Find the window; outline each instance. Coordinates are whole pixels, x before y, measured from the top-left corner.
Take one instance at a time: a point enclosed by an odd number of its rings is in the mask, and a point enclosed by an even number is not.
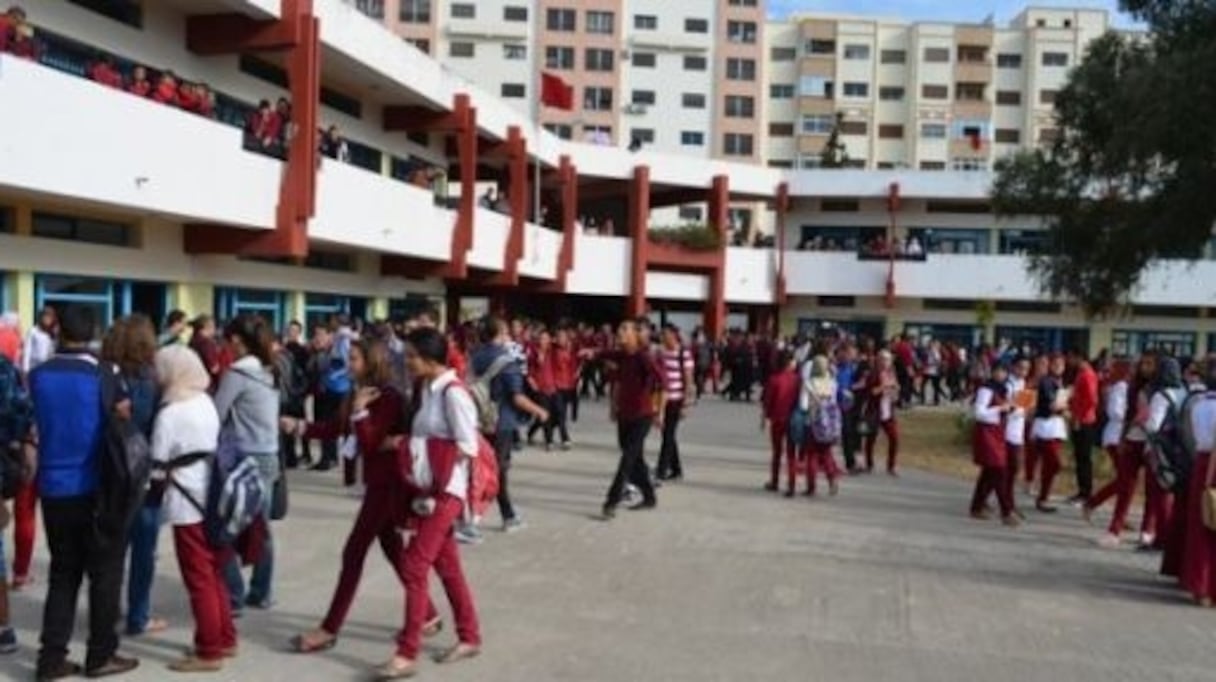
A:
[[[880,60],[882,64],[906,64],[906,51],[890,49],[881,51]]]
[[[1196,334],[1190,332],[1154,331],[1115,329],[1112,334],[1111,353],[1117,357],[1133,357],[1151,349],[1176,357],[1194,357],[1197,340]]]
[[[699,222],[703,220],[703,214],[702,209],[698,206],[680,206],[678,210],[679,219],[685,221]]]
[[[979,158],[960,157],[951,160],[951,169],[955,171],[980,171],[987,170],[987,163],[985,159]]]
[[[501,87],[501,96],[504,98],[524,98],[526,95],[526,90],[525,85],[514,83],[504,83]]]
[[[384,19],[384,4],[383,0],[356,0],[355,5],[356,9],[367,16],[376,19]]]
[[[654,68],[656,65],[656,55],[653,53],[632,53],[631,58],[631,62],[634,67],[643,68]]]
[[[653,144],[655,139],[655,132],[653,129],[633,128],[630,133],[630,140],[646,144]]]
[[[681,131],[681,145],[686,146],[704,146],[704,133],[699,131]]]
[[[849,60],[869,60],[871,57],[871,49],[869,45],[861,44],[846,44],[844,47],[844,59]]]
[[[990,136],[991,125],[987,120],[961,119],[956,118],[952,123],[952,135],[953,139],[986,141]]]
[[[934,85],[926,84],[922,86],[922,99],[938,99],[943,100],[948,98],[948,86],[944,85]]]
[[[997,91],[996,96],[996,104],[1003,106],[1020,106],[1022,102],[1021,93],[1018,91]]]
[[[513,22],[527,22],[529,13],[527,6],[506,6],[504,9],[504,21]]]
[[[576,31],[576,10],[571,9],[549,8],[546,14],[546,28],[551,31],[572,32]]]
[[[754,98],[747,96],[742,96],[728,95],[725,99],[725,116],[729,118],[754,118]]]
[[[813,55],[835,55],[836,51],[836,44],[834,40],[811,39],[806,43],[806,53]]]
[[[633,90],[631,94],[631,103],[635,104],[652,105],[656,104],[656,93],[652,90]]]
[[[865,136],[868,132],[868,125],[866,121],[843,121],[840,125],[840,132],[842,135]]]
[[[640,30],[657,30],[658,26],[658,21],[656,16],[652,15],[635,15],[634,20],[634,28]]]
[[[610,111],[612,108],[613,92],[611,88],[601,87],[588,87],[584,89],[584,109],[592,111]]]
[[[878,137],[884,139],[902,139],[904,136],[904,129],[903,125],[893,124],[883,124],[878,126]]]
[[[773,99],[792,99],[794,95],[794,86],[785,84],[775,84],[770,86],[770,97]]]
[[[1003,129],[999,128],[995,130],[995,142],[1003,144],[1020,144],[1020,130],[1016,129]]]
[[[504,59],[510,61],[527,59],[527,46],[522,44],[503,44]]]
[[[1069,54],[1060,52],[1044,52],[1041,56],[1041,62],[1043,67],[1067,67],[1069,62]]]
[[[948,63],[950,60],[950,48],[934,48],[925,48],[923,52],[923,61],[930,63]]]
[[[474,4],[470,3],[453,3],[450,8],[450,14],[452,18],[464,18],[471,19],[476,17],[476,8]]]
[[[770,60],[774,62],[779,62],[794,61],[797,56],[796,48],[784,47],[773,47],[770,51]]]
[[[1039,103],[1045,105],[1054,105],[1057,95],[1057,90],[1043,89],[1039,93]]]
[[[34,211],[32,218],[32,235],[36,237],[74,241],[78,241],[111,246],[135,246],[133,238],[133,230],[129,225],[107,221]]]
[[[612,35],[614,32],[615,12],[592,11],[588,11],[586,17],[586,32],[592,34],[597,34]]]
[[[728,21],[727,32],[728,41],[736,43],[741,43],[754,44],[757,39],[757,24],[753,22]]]
[[[682,97],[682,105],[684,108],[695,109],[702,109],[706,108],[706,97],[704,94],[696,93],[684,93]]]
[[[1025,255],[1041,253],[1048,243],[1048,237],[1047,232],[1039,230],[1001,230],[999,234],[999,253],[1006,255]]]
[[[1021,68],[1021,56],[1011,52],[1001,52],[996,57],[996,68]]]
[[[843,95],[847,97],[864,98],[869,96],[869,83],[845,82],[843,85]]]
[[[683,68],[687,71],[705,71],[707,68],[707,61],[704,56],[686,55],[683,60]]]
[[[708,33],[708,20],[704,19],[690,18],[685,18],[684,31],[687,33]]]
[[[905,88],[896,86],[884,86],[879,88],[879,99],[885,101],[902,101],[905,96]]]
[[[565,124],[545,124],[544,127],[548,131],[561,139],[567,140],[571,140],[573,136],[573,129],[571,125]]]
[[[794,123],[781,123],[771,122],[768,131],[770,137],[792,137],[794,134]]]
[[[1056,128],[1042,128],[1039,132],[1039,144],[1050,144],[1056,142],[1059,138],[1059,130]]]
[[[729,0],[729,6],[752,7],[758,7],[758,0]]]
[[[431,23],[431,17],[432,5],[431,0],[401,0],[399,12],[399,18],[402,23]]]
[[[449,46],[449,57],[470,58],[475,57],[475,43],[471,42],[452,42]]]
[[[981,83],[957,83],[955,89],[956,99],[959,101],[970,101],[975,102],[984,101],[985,88],[985,84]]]
[[[987,60],[987,47],[972,45],[960,45],[957,50],[957,60],[960,63],[977,64],[984,64]]]
[[[756,77],[756,64],[755,60],[750,59],[730,58],[727,61],[727,78],[730,80],[754,81]]]
[[[614,67],[614,50],[589,48],[585,52],[584,68],[588,71],[611,72]]]
[[[788,159],[770,159],[767,163],[767,167],[775,169],[792,169],[794,166],[793,161]]]
[[[753,156],[754,140],[753,135],[749,134],[729,133],[724,134],[724,154],[732,156]]]
[[[111,19],[136,28],[142,28],[142,8],[139,0],[69,0],[69,2]]]
[[[926,171],[943,171],[947,168],[945,162],[941,161],[921,161],[918,169]]]
[[[612,126],[605,126],[583,125],[583,131],[584,139],[595,144],[612,144]]]
[[[831,133],[835,125],[835,116],[830,114],[804,114],[800,119],[799,127],[802,134],[809,135],[827,135]]]
[[[920,129],[920,137],[924,139],[945,139],[947,135],[947,129],[945,124],[939,123],[922,123]]]
[[[546,48],[546,68],[553,69],[569,70],[574,68],[575,55],[574,48],[570,47],[557,47],[551,46]]]
[[[834,92],[833,81],[824,77],[816,76],[801,76],[799,83],[799,93],[801,96],[814,97],[821,97],[830,99],[834,97]]]
[[[929,213],[951,213],[973,215],[987,215],[992,213],[992,206],[986,202],[966,201],[936,200],[929,200],[926,204],[926,211]],[[982,232],[982,234],[987,234],[987,232]]]
[[[9,207],[0,206],[0,233],[11,233],[15,231],[15,219],[13,209]],[[4,301],[0,301],[1,306]]]

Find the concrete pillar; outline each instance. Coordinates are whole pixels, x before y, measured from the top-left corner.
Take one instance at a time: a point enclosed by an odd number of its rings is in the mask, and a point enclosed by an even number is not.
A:
[[[214,287],[211,283],[197,282],[179,282],[168,285],[169,307],[182,310],[192,318],[202,314],[212,314],[214,310]]]
[[[306,296],[305,292],[299,291],[290,291],[286,293],[285,312],[289,322],[291,320],[296,320],[300,321],[302,325],[306,325]]]
[[[646,314],[646,278],[650,244],[648,235],[650,207],[650,193],[649,166],[635,166],[628,194],[628,233],[632,242],[631,275],[631,284],[624,316],[635,318]]]

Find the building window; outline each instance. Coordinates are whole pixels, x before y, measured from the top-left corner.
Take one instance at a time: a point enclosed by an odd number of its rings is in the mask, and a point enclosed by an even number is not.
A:
[[[69,2],[116,21],[126,24],[135,28],[142,28],[142,8],[139,0],[69,0]]]
[[[821,212],[846,212],[855,213],[860,211],[860,202],[852,199],[821,199],[820,204],[820,208]]]
[[[924,139],[945,139],[947,136],[947,128],[945,124],[941,123],[922,123],[920,129],[920,137]]]
[[[742,96],[728,95],[725,99],[725,116],[729,118],[747,118],[749,119],[754,117],[754,98],[747,96]]]
[[[769,124],[769,137],[792,137],[794,134],[794,123],[779,123],[773,122]]]
[[[754,81],[756,77],[756,64],[755,60],[750,59],[730,58],[727,61],[727,76],[728,80]]]
[[[1020,144],[1020,130],[1016,129],[1005,129],[999,128],[995,130],[995,142],[1002,144]]]
[[[401,0],[399,12],[399,18],[402,23],[431,23],[431,17],[432,5],[431,0]]]
[[[1022,102],[1021,93],[1018,91],[997,91],[996,96],[996,104],[1003,106],[1020,106]]]
[[[904,135],[904,126],[897,124],[882,124],[878,126],[878,137],[882,139],[903,139]]]
[[[1043,105],[1054,105],[1057,95],[1057,91],[1050,89],[1042,89],[1039,93],[1039,103]]]
[[[588,87],[584,89],[584,109],[591,111],[610,111],[612,108],[613,92],[611,88],[603,87]]]
[[[800,117],[799,128],[802,134],[807,135],[829,135],[835,126],[835,116],[830,114],[805,114]]]
[[[583,125],[583,132],[584,140],[593,144],[608,145],[612,144],[612,126],[605,126]]]
[[[832,40],[812,39],[806,42],[806,53],[813,55],[835,55],[836,51],[836,42]]]
[[[1044,52],[1041,56],[1041,62],[1043,67],[1067,67],[1069,62],[1069,54],[1060,52]]]
[[[1022,66],[1022,55],[1015,53],[998,53],[997,58],[997,67],[1003,69],[1020,69]]]
[[[11,233],[15,231],[15,223],[14,210],[10,207],[0,205],[0,233]],[[0,277],[0,281],[2,281],[3,277]],[[1,306],[4,301],[0,301]]]
[[[999,253],[1005,255],[1034,255],[1042,252],[1048,243],[1048,233],[1041,230],[1001,230],[999,234]]]
[[[653,144],[655,140],[655,131],[652,129],[635,128],[631,130],[630,136],[630,140],[646,144]]]
[[[526,89],[524,84],[510,83],[503,83],[501,87],[501,96],[504,98],[524,98],[526,95]]]
[[[868,131],[868,125],[866,121],[843,121],[840,125],[840,132],[842,135],[863,136],[867,135]]]
[[[425,54],[430,54],[430,42],[428,39],[406,38],[404,41],[412,45],[417,49]]]
[[[887,50],[882,50],[880,56],[880,62],[883,64],[906,64],[906,50],[899,50],[889,49]]]
[[[799,83],[799,95],[807,97],[820,97],[830,99],[834,98],[834,85],[832,80],[819,76],[801,76]]]
[[[869,84],[856,82],[844,82],[842,90],[844,97],[865,98],[869,96]]]
[[[974,64],[986,64],[988,48],[983,46],[969,45],[960,45],[957,50],[957,60],[959,63]]]
[[[522,44],[503,44],[504,59],[510,61],[523,60],[527,60],[527,46]]]
[[[475,43],[471,42],[452,42],[449,46],[449,56],[456,58],[471,58],[475,56]]]
[[[595,34],[612,35],[614,32],[615,12],[593,11],[588,11],[586,17],[586,33]]]
[[[459,18],[472,19],[476,17],[476,6],[471,3],[453,3],[450,8],[450,14],[452,18]]]
[[[843,56],[847,60],[869,60],[871,57],[871,49],[869,45],[861,44],[845,44]]]
[[[754,44],[757,39],[757,24],[753,22],[728,21],[727,30],[727,37],[729,42],[738,43]]]
[[[729,0],[729,6],[750,7],[758,7],[758,0]]]
[[[686,146],[694,146],[699,147],[704,146],[704,133],[699,131],[681,131],[681,145]]]
[[[792,99],[794,96],[794,86],[786,84],[775,84],[770,86],[770,97],[773,99]]]
[[[527,22],[529,13],[527,6],[506,6],[504,9],[504,21],[513,22]]]
[[[724,136],[724,154],[730,156],[752,156],[754,152],[754,139],[752,134],[726,133]]]
[[[767,163],[767,167],[775,169],[794,169],[794,164],[793,160],[787,159],[770,159]]]
[[[134,230],[129,225],[108,221],[35,211],[32,217],[32,236],[43,238],[85,242],[95,244],[126,247],[134,246]]]
[[[569,70],[574,68],[575,55],[574,48],[570,47],[560,47],[550,46],[546,48],[546,68],[552,69]]]
[[[678,210],[679,219],[683,221],[698,222],[703,221],[703,212],[700,206],[680,206]]]
[[[797,52],[795,48],[785,47],[773,47],[770,51],[770,60],[774,62],[783,62],[794,61],[797,57]]]
[[[919,170],[930,171],[944,171],[946,168],[946,163],[942,161],[921,161],[919,165]]]
[[[656,95],[654,90],[633,90],[631,94],[631,103],[635,104],[650,105],[655,105],[656,101]]]
[[[696,18],[685,18],[684,31],[687,33],[699,33],[703,34],[708,33],[709,29],[708,20]]]
[[[1039,144],[1050,144],[1056,142],[1059,138],[1059,128],[1049,127],[1040,129],[1039,134]]]
[[[930,63],[948,63],[950,60],[950,48],[943,48],[930,47],[923,50],[923,61]]]
[[[707,68],[707,61],[705,57],[693,55],[685,55],[683,61],[683,68],[687,71],[705,71]]]
[[[952,159],[951,164],[951,169],[955,171],[982,171],[987,170],[987,163],[985,159],[979,158],[961,157]]]
[[[656,64],[656,55],[653,53],[633,53],[631,56],[631,63],[634,67],[643,68],[655,68]]]
[[[657,30],[658,26],[658,20],[656,16],[652,15],[635,15],[634,20],[634,27],[638,30]]]
[[[905,96],[905,88],[897,86],[884,86],[879,88],[879,99],[885,101],[902,101]]]
[[[571,125],[565,124],[545,124],[544,128],[559,138],[566,140],[571,140],[573,136],[573,129]]]
[[[1112,334],[1111,353],[1117,357],[1135,357],[1148,350],[1153,350],[1175,357],[1189,358],[1195,356],[1196,334],[1188,332],[1115,329]]]
[[[572,32],[576,31],[576,10],[572,9],[549,8],[546,14],[546,27],[549,31]]]
[[[682,97],[682,107],[692,109],[706,109],[706,95],[699,93],[684,93]]]
[[[602,49],[588,48],[585,52],[584,68],[588,71],[605,72],[611,72],[614,68],[614,50]]]
[[[981,83],[956,83],[955,92],[957,101],[962,101],[979,102],[984,101],[985,89],[985,84]]]
[[[934,99],[943,100],[948,99],[948,86],[944,85],[936,85],[926,84],[922,86],[922,99]]]

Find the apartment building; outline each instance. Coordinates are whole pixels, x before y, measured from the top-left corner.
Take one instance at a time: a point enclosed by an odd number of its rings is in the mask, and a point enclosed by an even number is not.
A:
[[[986,24],[907,23],[874,18],[801,15],[767,26],[767,88],[765,161],[773,168],[811,168],[819,165],[819,156],[839,115],[849,166],[868,169],[989,170],[994,160],[1014,150],[1055,139],[1051,108],[1070,68],[1080,60],[1088,43],[1106,31],[1110,20],[1103,10],[1028,8],[1004,28]]]

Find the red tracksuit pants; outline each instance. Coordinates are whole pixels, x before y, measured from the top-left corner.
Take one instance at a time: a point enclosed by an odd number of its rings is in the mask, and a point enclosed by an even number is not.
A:
[[[899,439],[897,421],[893,418],[879,423],[882,432],[886,437],[888,449],[887,468],[888,472],[895,472],[898,453]],[[864,447],[868,470],[872,471],[874,467],[874,451],[878,435],[877,433],[872,433],[865,436]]]
[[[1063,440],[1042,440],[1036,439],[1032,446],[1037,452],[1037,457],[1041,466],[1041,482],[1039,494],[1037,500],[1038,504],[1045,504],[1049,499],[1055,479],[1061,468],[1060,451]],[[1028,460],[1028,470],[1030,465]]]
[[[1008,485],[1010,478],[1007,467],[986,466],[981,468],[977,481],[971,504],[971,513],[977,514],[982,512],[990,495],[996,493],[1000,510],[1002,517],[1008,517],[1013,513],[1014,507],[1012,493]]]
[[[839,469],[832,453],[832,444],[818,443],[811,437],[804,447],[807,466],[807,494],[814,494],[818,472],[822,470],[830,483],[834,483],[839,475]]]
[[[436,507],[431,515],[421,519],[413,536],[401,555],[402,573],[406,593],[405,624],[397,639],[399,656],[416,661],[420,650],[423,629],[428,619],[428,611],[432,610],[428,593],[428,574],[433,566],[441,581],[453,610],[459,642],[476,646],[481,644],[478,620],[473,597],[462,570],[458,547],[452,532],[454,523],[463,514],[464,504],[462,500],[449,494],[436,498]]]
[[[1122,448],[1109,446],[1108,451],[1116,467],[1116,478],[1098,491],[1087,505],[1095,510],[1112,497],[1115,497],[1115,508],[1109,528],[1110,533],[1117,536],[1123,532],[1142,468],[1146,470],[1145,483],[1146,498],[1141,527],[1141,534],[1156,537],[1159,531],[1168,527],[1169,522],[1171,495],[1161,488],[1155,476],[1147,468],[1144,456],[1145,443],[1126,440]]]
[[[30,482],[20,486],[14,499],[13,506],[14,538],[14,554],[12,576],[16,582],[28,579],[36,537],[36,525],[38,496],[36,483]]]
[[[232,616],[224,568],[231,559],[232,549],[216,550],[209,544],[201,523],[173,527],[175,547],[183,582],[188,594],[196,628],[194,638],[195,654],[199,659],[214,660],[222,658],[225,652],[237,646],[237,635]]]

